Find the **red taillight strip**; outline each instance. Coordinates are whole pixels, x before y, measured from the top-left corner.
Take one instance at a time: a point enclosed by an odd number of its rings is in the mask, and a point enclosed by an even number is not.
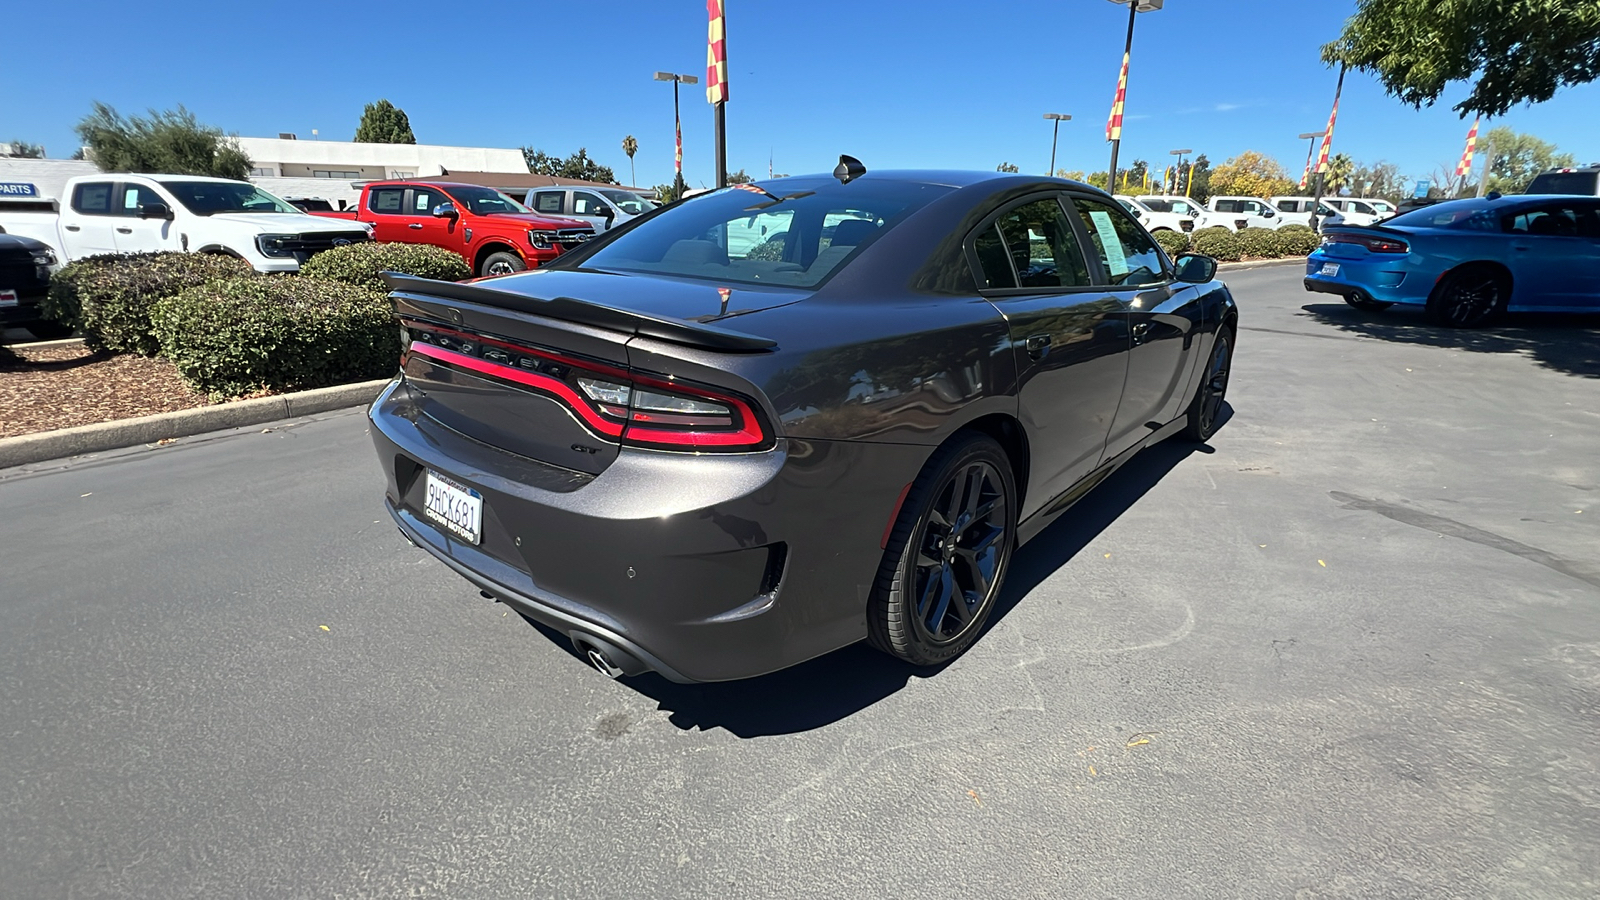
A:
[[[452,365],[538,389],[555,395],[561,399],[592,428],[609,437],[621,437],[623,430],[622,423],[609,421],[598,415],[580,395],[564,382],[552,377],[507,366],[458,353],[418,341],[412,341],[410,352]]]
[[[626,379],[631,377],[630,373],[622,368],[582,358],[571,357],[477,334],[465,332],[425,322],[402,319],[402,324],[408,328],[426,332],[450,335],[462,339],[515,351],[524,355],[535,356],[565,365],[572,366],[600,374],[606,374]]]

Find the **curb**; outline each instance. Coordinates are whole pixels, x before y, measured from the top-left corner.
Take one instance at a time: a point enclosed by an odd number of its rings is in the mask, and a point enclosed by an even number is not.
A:
[[[254,425],[371,403],[391,379],[372,381],[297,392],[197,408],[0,439],[0,469],[42,461],[128,447],[214,431]]]
[[[69,337],[69,338],[41,341],[16,342],[5,345],[14,350],[43,349],[82,345],[85,340],[81,337]]]
[[[1291,265],[1302,265],[1306,263],[1307,257],[1288,257],[1276,259],[1241,262],[1224,262],[1218,264],[1218,271],[1240,270]]]

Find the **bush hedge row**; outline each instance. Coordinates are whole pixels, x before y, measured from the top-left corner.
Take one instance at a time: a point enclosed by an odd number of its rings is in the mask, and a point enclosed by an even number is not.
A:
[[[46,314],[58,321],[81,329],[89,346],[153,357],[160,349],[150,332],[150,307],[159,300],[191,286],[219,278],[250,273],[250,265],[234,257],[191,253],[157,253],[125,255],[99,255],[71,263],[53,277],[46,300]]]
[[[1154,236],[1171,257],[1190,251],[1210,256],[1220,261],[1236,261],[1247,258],[1260,258],[1264,259],[1305,256],[1315,249],[1320,242],[1320,237],[1308,227],[1299,225],[1287,225],[1277,229],[1247,228],[1235,233],[1223,227],[1204,228],[1189,234],[1165,231]]]
[[[389,271],[437,280],[460,281],[471,276],[471,270],[459,254],[437,246],[399,243],[360,243],[332,249],[314,256],[300,267],[300,273],[306,276],[340,282],[379,292],[388,291],[379,273]]]

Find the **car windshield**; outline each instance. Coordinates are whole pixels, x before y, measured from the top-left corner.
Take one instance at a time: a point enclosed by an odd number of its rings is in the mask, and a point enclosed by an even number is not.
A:
[[[200,181],[188,182],[167,182],[161,183],[164,188],[174,194],[182,205],[196,215],[208,216],[220,213],[286,213],[299,214],[303,211],[249,183]]]
[[[792,179],[726,188],[694,197],[641,222],[585,255],[580,252],[571,264],[590,269],[671,275],[733,283],[814,288],[853,256],[912,213],[952,189],[943,186],[866,178],[843,185],[831,179]]]
[[[490,188],[471,186],[450,186],[446,192],[459,204],[465,205],[473,214],[484,215],[502,213],[530,213],[529,209],[501,192]]]
[[[1497,208],[1492,200],[1469,199],[1435,204],[1400,214],[1385,221],[1383,225],[1398,227],[1444,228],[1467,230],[1499,231]]]
[[[626,214],[631,215],[640,215],[654,208],[649,202],[639,195],[627,191],[609,190],[600,192]]]

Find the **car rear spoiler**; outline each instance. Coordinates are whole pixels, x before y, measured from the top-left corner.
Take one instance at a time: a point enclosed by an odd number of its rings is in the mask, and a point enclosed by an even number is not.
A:
[[[666,319],[564,296],[545,299],[481,284],[467,284],[427,279],[386,271],[380,274],[391,291],[496,307],[619,332],[648,337],[691,347],[732,352],[759,352],[778,346],[774,340],[702,323],[678,319]]]

